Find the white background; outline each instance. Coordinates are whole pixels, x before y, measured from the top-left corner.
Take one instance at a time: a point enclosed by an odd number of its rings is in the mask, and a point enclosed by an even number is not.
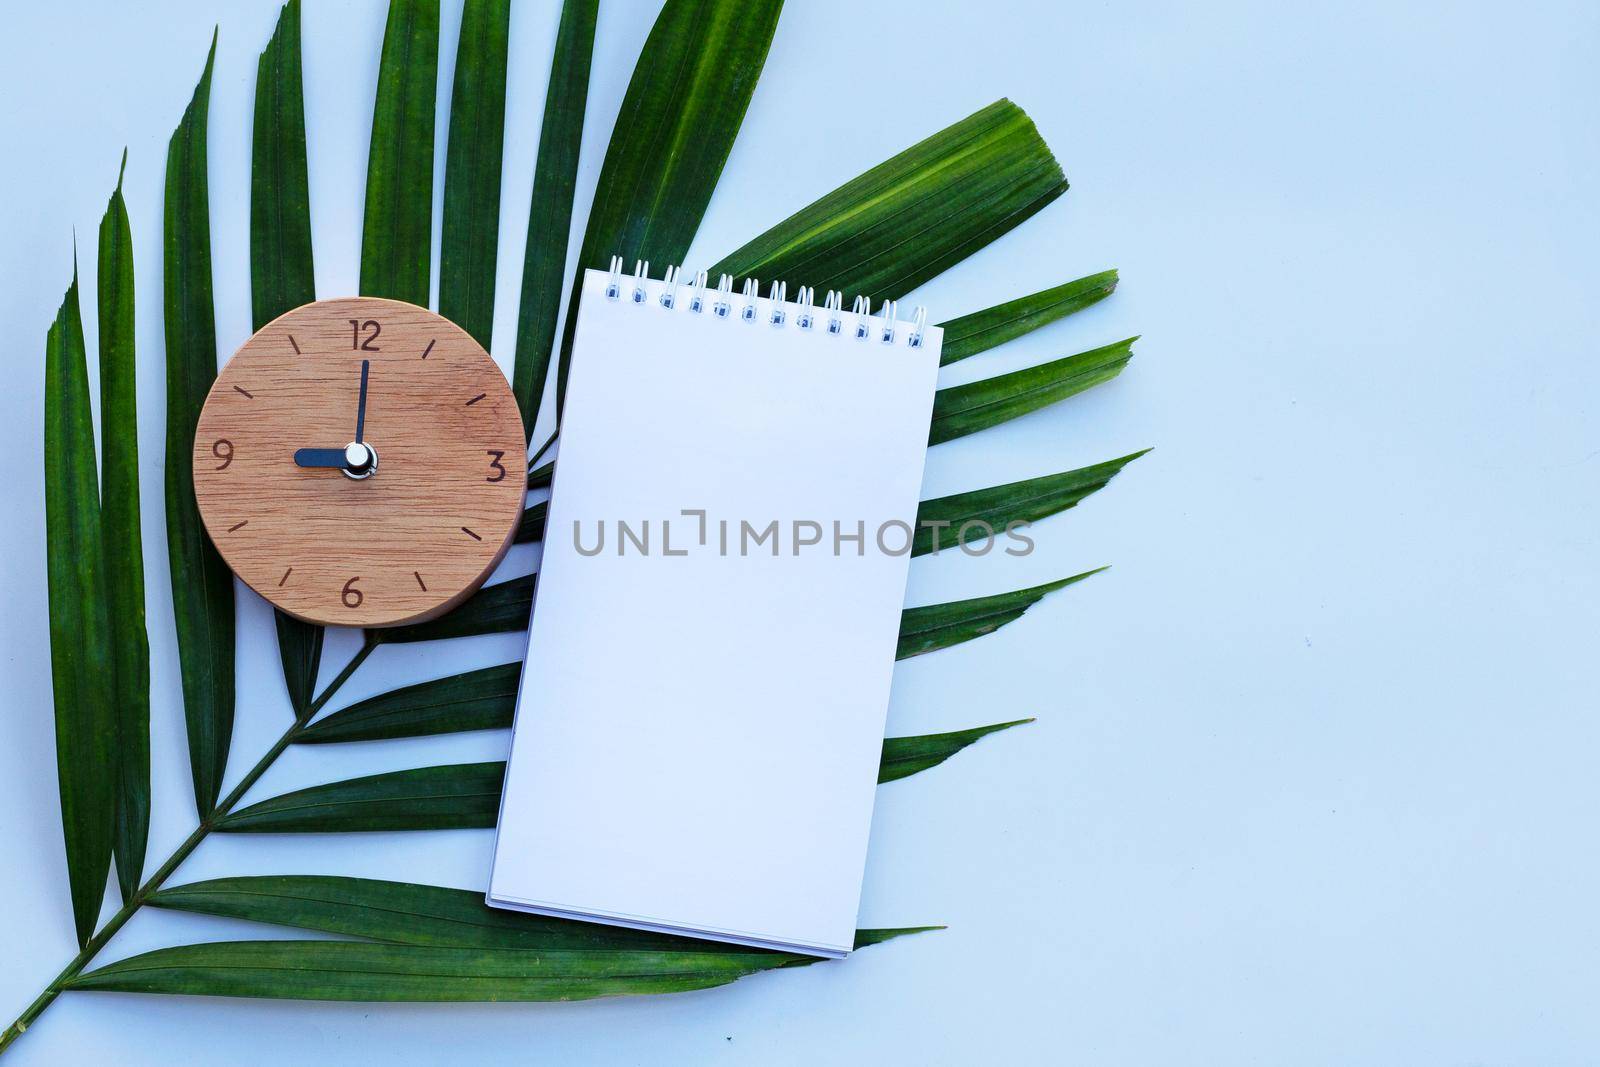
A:
[[[1038,218],[915,294],[941,319],[1114,265],[1124,288],[1100,307],[946,372],[954,383],[1143,333],[1134,362],[1115,384],[932,453],[926,497],[1157,448],[1082,508],[1039,525],[1031,558],[923,559],[912,568],[913,604],[1012,589],[1110,562],[1113,571],[1052,597],[1002,633],[898,668],[889,730],[912,734],[1034,714],[1040,719],[879,793],[861,923],[950,923],[947,931],[700,994],[571,1005],[350,1006],[81,994],[64,996],[14,1050],[19,1063],[690,1062],[912,1061],[1578,1063],[1600,1059],[1595,678],[1600,451],[1596,357],[1596,11],[1573,4],[951,3],[792,2],[690,263],[705,263],[869,165],[1003,94],[1027,107],[1062,160],[1075,188]],[[124,143],[138,272],[141,441],[154,711],[154,862],[192,827],[161,511],[160,195],[166,143],[198,76],[214,20],[223,19],[210,130],[218,341],[225,354],[248,336],[247,193],[251,91],[277,5],[167,2],[22,5],[9,12],[0,82],[3,318],[9,369],[3,400],[0,692],[0,1009],[10,1019],[73,953],[51,740],[40,448],[44,334],[70,275],[73,228],[91,282],[95,233]],[[353,293],[382,4],[313,0],[305,14],[305,58],[319,296]],[[238,873],[355,873],[481,887],[489,832],[440,834],[212,839],[180,870],[178,881]],[[524,2],[514,17],[496,357],[508,368],[526,209],[557,5]],[[252,796],[383,769],[499,757],[505,738],[485,735],[291,752]],[[241,593],[235,778],[288,722],[268,611]],[[619,101],[657,5],[608,0],[599,30],[578,197],[586,204]],[[379,652],[345,692],[349,698],[519,655],[517,638]],[[199,917],[143,913],[114,942],[106,958],[187,940],[294,935]],[[443,137],[459,3],[446,2],[439,121]],[[329,642],[329,671],[349,655],[349,640]]]

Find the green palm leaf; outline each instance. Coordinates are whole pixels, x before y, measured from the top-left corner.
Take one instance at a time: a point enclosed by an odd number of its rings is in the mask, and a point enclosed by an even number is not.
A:
[[[153,906],[400,944],[533,950],[655,950],[750,951],[688,938],[492,908],[485,904],[484,893],[443,887],[348,877],[306,875],[223,878],[162,889],[149,900]]]
[[[261,801],[219,819],[217,829],[224,832],[339,832],[479,828],[494,826],[504,771],[503,761],[426,767],[378,774],[303,789]]]
[[[482,828],[492,828],[497,818],[505,763],[501,761],[416,768],[383,773],[306,788],[265,800],[219,819],[216,828],[224,832],[273,833],[308,832],[316,833]],[[984,735],[1032,720],[1027,719],[952,733],[885,739],[879,782],[891,781],[936,765]]]
[[[1118,272],[1112,269],[941,323],[943,338],[941,365],[947,365],[990,349],[1099,302],[1114,291],[1118,282]]]
[[[274,34],[258,60],[252,148],[250,255],[253,329],[259,330],[276,317],[315,299],[314,262],[309,209],[309,189],[302,78],[300,34],[300,0],[291,0],[283,6]],[[292,708],[297,718],[307,715],[319,671],[324,629],[275,610],[275,620],[284,677]]]
[[[951,548],[971,540],[987,543],[988,532],[1010,530],[1017,524],[1028,524],[1071,508],[1106,485],[1126,465],[1146,453],[1148,449],[1088,467],[921,502],[910,554],[916,556]]]
[[[625,95],[604,160],[579,257],[578,268],[603,268],[613,254],[665,264],[681,262],[698,228],[739,129],[761,71],[781,12],[782,0],[667,0],[649,35]],[[580,287],[573,287],[558,374],[558,410],[564,394]]]
[[[44,446],[51,660],[60,798],[74,920],[80,945],[88,941],[97,919],[112,855],[119,786],[117,737],[118,719],[112,696],[114,662],[107,606],[107,577],[84,338],[79,303],[76,264],[74,276],[47,336]]]
[[[522,666],[519,662],[484,668],[408,686],[363,700],[314,722],[296,737],[296,743],[311,744],[388,739],[510,727],[513,718]]]
[[[1066,191],[1067,183],[1059,165],[1024,110],[1002,99],[909,148],[812,203],[715,264],[709,274],[787,282],[791,290],[800,285],[864,296],[874,301],[896,299],[1012,229]]]
[[[1052,582],[1024,589],[968,600],[908,609],[903,611],[896,659],[904,659],[956,645],[993,632],[1017,619],[1047,594],[1083,580],[1106,569],[1102,567]]]
[[[532,951],[379,944],[343,941],[215,942],[157,950],[114,963],[70,981],[68,989],[340,1001],[570,1001],[607,996],[669,993],[714,987],[760,971],[817,962],[810,957],[777,953],[708,951],[686,952],[555,950]]]
[[[396,299],[428,307],[430,288],[434,129],[439,35],[439,0],[391,0],[382,48],[369,155],[361,259],[360,292],[365,295]]]
[[[462,327],[486,350],[490,348],[493,323],[504,133],[510,0],[465,0],[458,42],[446,156],[439,294],[439,312]]]
[[[107,618],[117,620],[110,632],[112,663],[112,699],[117,722],[117,795],[114,846],[119,888],[124,900],[130,898],[142,878],[150,813],[150,696],[138,472],[133,251],[128,215],[121,188],[126,162],[125,150],[117,185],[100,225],[97,269],[101,409],[104,467],[101,525],[104,544]]]
[[[442,617],[420,623],[369,632],[369,639],[378,644],[392,644],[511,632],[527,627],[537,575],[527,575],[482,588],[460,606]]]
[[[598,0],[564,0],[545,103],[536,163],[527,233],[512,387],[523,416],[525,436],[531,434],[540,406],[552,352],[566,273],[566,260],[594,40]]]
[[[548,501],[540,501],[523,510],[514,538],[514,543],[521,544],[542,541],[545,535],[548,516]]]
[[[156,893],[149,902],[159,907],[370,939],[386,943],[448,947],[535,950],[626,950],[751,953],[757,950],[730,944],[491,908],[480,891],[359,878],[305,875],[222,878],[169,888]],[[939,927],[857,930],[856,948]]]
[[[904,778],[940,764],[959,751],[985,736],[1035,721],[1032,717],[946,733],[885,739],[878,780],[879,784]]]
[[[936,392],[928,444],[935,445],[988,428],[1057,402],[1116,377],[1132,357],[1131,347],[1136,337],[1075,355],[964,385],[942,389]]]
[[[315,299],[314,264],[309,207],[309,186],[301,63],[300,0],[288,0],[282,9],[273,34],[258,60],[252,138],[250,253],[253,330],[259,330],[274,318]]]
[[[170,570],[193,782],[197,807],[202,817],[210,814],[218,798],[230,746],[234,709],[234,599],[232,575],[207,538],[196,506],[191,465],[194,436],[199,413],[216,374],[217,356],[212,289],[207,169],[207,129],[209,94],[216,46],[215,34],[204,70],[191,101],[169,143],[164,200],[164,318],[167,365],[167,406],[165,494]]]
[[[309,712],[319,672],[324,632],[323,627],[304,622],[275,609],[274,614],[282,667],[291,708],[297,719],[304,718]]]

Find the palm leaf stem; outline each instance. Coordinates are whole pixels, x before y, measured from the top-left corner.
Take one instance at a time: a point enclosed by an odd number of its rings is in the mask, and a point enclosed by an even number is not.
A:
[[[306,715],[297,719],[274,743],[230,792],[217,803],[209,815],[201,819],[195,829],[84,945],[59,973],[0,1036],[0,1054],[4,1053],[35,1021],[138,911],[215,828],[219,820],[231,812],[246,794],[285,751],[294,744],[300,733],[379,645],[369,636],[348,663],[311,704]]]

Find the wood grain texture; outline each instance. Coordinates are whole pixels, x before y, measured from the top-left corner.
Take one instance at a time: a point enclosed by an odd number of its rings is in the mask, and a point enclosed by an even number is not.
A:
[[[273,604],[297,618],[328,625],[386,627],[437,617],[466,599],[479,587],[512,542],[524,499],[526,448],[516,401],[502,372],[468,333],[435,313],[400,301],[366,297],[318,301],[279,316],[246,342],[219,374],[199,419],[192,451],[196,497],[208,533],[234,573]],[[370,363],[364,439],[379,454],[378,471],[365,480],[352,480],[339,470],[298,468],[292,459],[297,448],[342,448],[354,439],[362,360]]]

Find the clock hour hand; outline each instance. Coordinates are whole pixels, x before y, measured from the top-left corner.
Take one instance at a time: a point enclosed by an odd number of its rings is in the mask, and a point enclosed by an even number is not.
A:
[[[346,450],[342,448],[300,448],[294,454],[294,460],[297,466],[305,468],[329,468],[344,469],[346,465]]]
[[[299,448],[294,454],[294,463],[303,468],[339,469],[352,479],[363,479],[374,473],[377,467],[377,451],[369,444],[354,442],[341,449],[319,448]]]

